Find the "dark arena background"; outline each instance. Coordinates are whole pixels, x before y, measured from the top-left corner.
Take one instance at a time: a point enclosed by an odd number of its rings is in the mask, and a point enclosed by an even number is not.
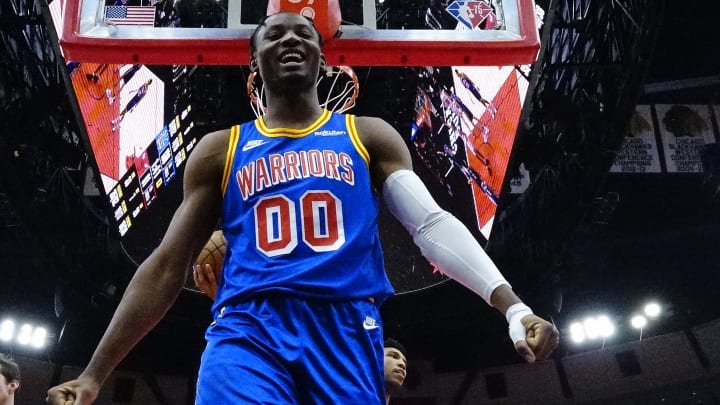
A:
[[[505,320],[478,297],[434,269],[420,253],[405,230],[384,208],[380,228],[388,274],[397,294],[382,306],[385,334],[401,341],[408,350],[409,366],[405,388],[390,404],[720,404],[720,308],[714,299],[720,284],[720,67],[713,57],[720,7],[714,2],[675,3],[658,0],[538,0],[535,8],[541,43],[536,63],[502,66],[389,66],[354,66],[360,92],[350,113],[384,118],[401,134],[411,151],[414,167],[440,205],[458,217],[484,247],[524,301],[560,329],[562,341],[551,360],[527,366],[511,347]],[[18,360],[25,376],[15,404],[42,404],[48,387],[75,376],[84,368],[137,266],[156,248],[182,195],[182,181],[186,160],[204,134],[255,118],[247,92],[248,66],[91,63],[65,60],[59,44],[61,0],[3,0],[0,10],[0,349]],[[97,403],[191,404],[211,301],[189,281],[165,319],[134,349],[108,381]],[[451,11],[460,0],[377,0],[375,22],[380,29],[453,30],[460,25]],[[159,0],[146,18],[157,28],[210,27],[227,28],[228,0]],[[364,24],[362,2],[340,1],[344,28]],[[502,29],[501,0],[477,0],[495,15],[474,28],[485,30]],[[266,2],[242,9],[241,23],[254,24],[264,13]],[[660,314],[643,314],[646,303],[656,303]],[[43,346],[29,343],[35,332]]]

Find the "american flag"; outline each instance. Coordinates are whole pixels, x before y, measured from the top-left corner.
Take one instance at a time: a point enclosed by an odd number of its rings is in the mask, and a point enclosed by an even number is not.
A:
[[[105,11],[105,20],[109,25],[124,26],[154,26],[155,14],[155,6],[106,6]]]

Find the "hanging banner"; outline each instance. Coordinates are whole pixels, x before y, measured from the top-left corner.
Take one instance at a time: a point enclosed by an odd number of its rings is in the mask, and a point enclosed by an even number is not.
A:
[[[709,107],[705,105],[658,104],[656,107],[659,129],[661,136],[667,171],[669,173],[702,173],[702,168],[700,154],[706,144],[716,143],[711,120]]]
[[[622,173],[661,173],[661,168],[659,155],[652,118],[650,105],[638,105],[629,123],[626,136],[622,145],[609,172]]]

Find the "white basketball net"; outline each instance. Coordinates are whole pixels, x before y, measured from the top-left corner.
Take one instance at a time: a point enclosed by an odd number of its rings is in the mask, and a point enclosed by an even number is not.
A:
[[[348,66],[329,66],[325,68],[325,73],[320,75],[316,84],[320,98],[320,103],[323,108],[340,113],[344,112],[355,106],[355,101],[359,94],[359,83],[356,75],[353,69]],[[259,79],[255,71],[248,76],[247,88],[248,94],[251,100],[251,107],[257,118],[265,113],[267,109],[264,97],[264,84],[258,84]]]

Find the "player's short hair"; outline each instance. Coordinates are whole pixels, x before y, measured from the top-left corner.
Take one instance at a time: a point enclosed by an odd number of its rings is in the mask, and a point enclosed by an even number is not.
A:
[[[276,13],[268,15],[262,18],[253,32],[250,38],[249,43],[249,47],[251,55],[256,51],[256,46],[255,42],[258,34],[260,30],[265,24],[266,20],[270,17],[288,11],[281,11]],[[323,38],[321,34],[311,18],[304,16],[302,16],[308,20],[315,31],[317,35],[320,48],[322,48],[324,43]]]
[[[407,360],[407,356],[405,348],[400,342],[393,338],[389,337],[384,339],[384,348],[392,348],[397,349]]]
[[[7,382],[15,380],[20,381],[20,372],[19,367],[15,360],[9,356],[4,354],[0,353],[0,372],[5,378]]]

